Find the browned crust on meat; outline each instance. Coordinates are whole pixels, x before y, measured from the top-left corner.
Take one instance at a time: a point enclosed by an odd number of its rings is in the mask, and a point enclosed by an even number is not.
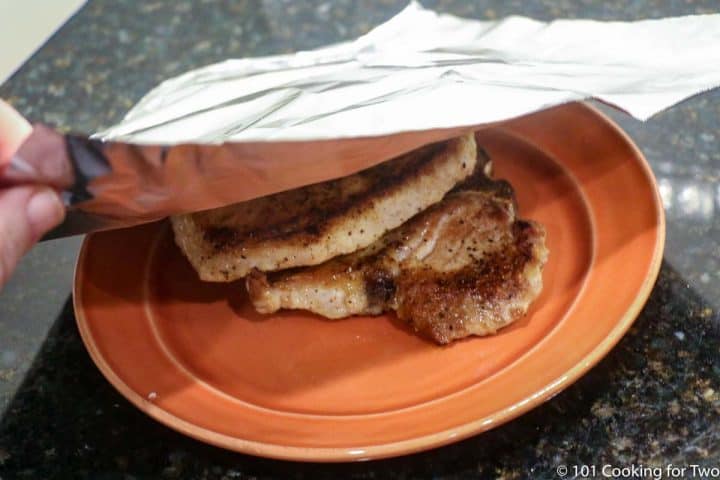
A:
[[[434,157],[444,149],[444,144],[436,143],[421,148],[392,161],[380,164],[357,174],[370,184],[370,188],[358,194],[338,199],[336,190],[341,187],[343,179],[312,185],[302,189],[278,193],[262,199],[251,207],[267,208],[270,215],[275,205],[285,205],[290,204],[301,205],[309,203],[316,198],[321,197],[340,201],[322,208],[312,207],[308,209],[296,207],[298,211],[280,223],[267,226],[255,226],[243,228],[207,226],[204,230],[204,238],[217,253],[232,250],[239,245],[255,244],[279,238],[287,240],[291,237],[296,241],[309,243],[323,239],[341,218],[350,215],[361,215],[373,206],[373,202],[380,196],[390,195],[403,187],[405,183],[427,174]]]
[[[537,223],[519,220],[512,225],[514,242],[497,251],[476,259],[473,263],[458,271],[441,273],[430,270],[404,271],[396,280],[398,317],[410,323],[416,331],[440,344],[446,344],[454,340],[472,335],[484,335],[491,334],[524,315],[529,305],[539,293],[542,287],[539,275],[547,255],[544,228]],[[471,319],[467,314],[468,308],[475,312]],[[513,305],[508,311],[503,311],[507,305]]]
[[[270,271],[318,264],[335,256],[349,253],[369,245],[385,233],[437,201],[475,169],[476,151],[473,135],[468,135],[440,143],[429,145],[351,176],[289,191],[214,210],[173,217],[172,221],[176,242],[198,272],[201,279],[209,281],[231,281],[244,276],[252,270]]]
[[[276,272],[269,275],[259,272],[250,275],[246,282],[251,301],[260,313],[271,313],[283,308],[303,308],[334,319],[359,314],[372,315],[392,310],[420,334],[440,344],[470,336],[492,334],[523,316],[542,289],[542,270],[547,258],[544,227],[534,222],[516,219],[515,194],[508,182],[487,179],[482,167],[477,167],[473,175],[439,202],[363,250],[331,260],[315,267]],[[442,238],[452,242],[434,246],[429,252],[398,260],[394,253],[408,251],[420,252],[423,241],[432,241],[434,228],[442,228]],[[463,260],[456,267],[452,263],[455,258]],[[431,259],[437,253],[441,256]]]

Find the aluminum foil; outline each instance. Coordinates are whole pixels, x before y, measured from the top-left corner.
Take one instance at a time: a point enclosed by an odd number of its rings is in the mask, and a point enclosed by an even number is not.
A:
[[[418,146],[566,102],[595,97],[644,120],[686,98],[720,85],[720,15],[693,16],[634,22],[602,22],[586,20],[559,20],[548,23],[515,16],[498,21],[477,21],[439,14],[413,3],[395,17],[356,40],[314,50],[269,57],[228,60],[167,80],[146,95],[119,124],[87,139],[68,137],[66,151],[77,181],[68,187],[69,222],[84,219],[76,228],[65,228],[61,234],[134,224],[177,213],[211,208],[345,175],[370,166]],[[31,153],[20,151],[16,167],[33,163]]]

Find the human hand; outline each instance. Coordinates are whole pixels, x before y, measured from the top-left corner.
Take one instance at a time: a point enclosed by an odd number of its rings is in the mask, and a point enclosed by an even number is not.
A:
[[[37,185],[21,185],[23,186],[0,187],[0,288],[2,288],[12,274],[21,257],[46,233],[62,221],[66,212],[58,193],[50,187]],[[0,183],[3,178],[5,170],[12,156],[31,132],[32,127],[22,116],[6,103],[0,100]]]

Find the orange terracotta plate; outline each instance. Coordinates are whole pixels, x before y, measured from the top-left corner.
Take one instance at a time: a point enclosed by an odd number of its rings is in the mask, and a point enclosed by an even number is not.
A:
[[[539,113],[482,131],[482,143],[494,160],[497,177],[509,179],[516,189],[522,217],[539,221],[546,226],[550,257],[544,272],[544,290],[526,317],[493,337],[473,338],[442,348],[418,338],[390,315],[330,321],[305,313],[285,312],[267,317],[258,316],[247,303],[242,283],[210,284],[200,282],[173,242],[167,222],[90,235],[82,248],[75,280],[75,307],[80,331],[92,358],[111,383],[134,404],[155,419],[199,440],[250,454],[297,460],[340,461],[387,457],[443,445],[485,431],[522,414],[568,386],[602,358],[628,329],[650,293],[659,269],[664,241],[664,217],[653,176],[641,153],[621,130],[586,104],[574,103]]]

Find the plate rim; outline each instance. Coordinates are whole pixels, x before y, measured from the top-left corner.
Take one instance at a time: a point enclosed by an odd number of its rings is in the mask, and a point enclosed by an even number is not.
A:
[[[349,448],[343,447],[308,447],[284,445],[240,438],[224,434],[196,425],[153,404],[130,387],[115,373],[98,349],[89,328],[82,301],[83,271],[81,267],[87,254],[90,235],[84,239],[74,268],[73,304],[76,321],[81,338],[91,358],[103,375],[115,389],[136,407],[160,423],[197,440],[220,447],[244,453],[276,459],[299,461],[339,462],[386,458],[414,453],[450,444],[489,430],[525,414],[551,398],[578,380],[610,352],[632,325],[652,292],[661,267],[666,237],[666,225],[665,214],[655,176],[645,156],[629,135],[607,115],[594,106],[586,102],[572,102],[588,110],[600,121],[606,124],[621,138],[631,151],[652,188],[657,225],[657,234],[651,259],[643,282],[629,307],[607,335],[584,357],[578,361],[558,378],[547,382],[545,388],[530,394],[525,400],[511,404],[492,414],[452,428],[400,441]]]

